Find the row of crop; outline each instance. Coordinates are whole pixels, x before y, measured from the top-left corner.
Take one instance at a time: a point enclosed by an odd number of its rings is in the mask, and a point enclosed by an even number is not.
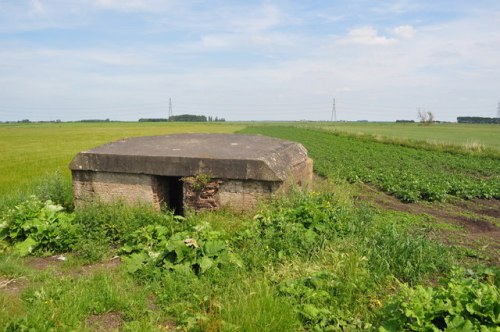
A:
[[[257,133],[296,141],[302,143],[308,150],[310,155],[314,160],[315,169],[320,175],[338,177],[353,182],[361,182],[374,184],[382,190],[401,199],[406,202],[413,202],[421,200],[432,201],[442,201],[452,196],[468,199],[479,198],[493,198],[500,199],[500,160],[494,158],[468,155],[460,155],[437,151],[423,150],[373,141],[365,138],[356,138],[318,130],[279,126],[258,126],[245,129],[245,133]]]

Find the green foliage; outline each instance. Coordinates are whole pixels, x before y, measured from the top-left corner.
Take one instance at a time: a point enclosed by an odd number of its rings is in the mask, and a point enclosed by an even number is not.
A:
[[[250,127],[244,130],[245,133],[259,133],[300,142],[307,148],[314,161],[315,170],[321,175],[340,178],[353,182],[372,183],[382,190],[401,199],[406,202],[413,202],[421,200],[430,201],[445,201],[450,195],[466,199],[481,198],[500,198],[500,165],[498,158],[466,155],[458,155],[437,151],[429,151],[376,142],[371,139],[350,137],[324,131],[283,126],[279,127],[263,126],[261,127]]]
[[[61,252],[72,249],[76,241],[77,231],[73,223],[73,215],[63,212],[63,208],[59,205],[55,205],[50,201],[43,202],[33,195],[30,199],[10,210],[2,217],[0,227],[0,241],[12,246],[12,251],[21,256],[25,256],[31,254],[49,254]]]
[[[116,202],[108,204],[96,202],[87,205],[75,213],[75,223],[78,227],[80,233],[84,235],[79,238],[75,248],[76,252],[83,258],[89,261],[94,261],[99,259],[106,255],[110,247],[119,247],[122,243],[127,235],[149,224],[162,224],[169,223],[173,218],[172,214],[161,214],[156,211],[150,206],[129,206],[122,202]]]
[[[500,276],[499,271],[494,272],[488,269],[476,274],[470,270],[466,272],[460,271],[450,278],[445,280],[437,287],[425,287],[420,285],[414,288],[403,285],[400,292],[384,309],[382,313],[383,321],[380,331],[399,331],[403,330],[420,331],[436,331],[440,330],[451,331],[497,331],[500,324],[500,294],[495,283]]]
[[[393,276],[399,280],[413,284],[420,282],[427,275],[434,272],[446,271],[449,267],[453,260],[449,248],[438,242],[433,242],[429,240],[429,235],[433,230],[429,227],[424,227],[419,229],[415,227],[410,227],[404,223],[396,223],[378,222],[376,226],[368,229],[364,234],[360,248],[365,256],[367,257],[370,270],[377,276]]]
[[[183,115],[170,116],[168,119],[168,121],[177,122],[207,122],[207,117],[203,115],[197,115],[185,114],[181,114]]]
[[[368,299],[367,276],[366,266],[362,257],[358,257],[354,254],[350,257],[345,256],[341,258],[341,267],[348,269],[344,275],[341,269],[338,273],[326,271],[315,272],[305,277],[284,281],[279,286],[280,295],[292,299],[303,324],[309,330],[319,331],[342,330],[356,330],[369,329],[371,324],[357,317],[356,312],[359,306],[369,307]],[[346,274],[353,278],[345,279]]]
[[[148,225],[138,230],[126,237],[125,243],[120,250],[120,254],[127,255],[124,259],[128,272],[134,273],[148,266],[156,266],[166,270],[187,273],[193,272],[198,275],[204,273],[213,268],[218,268],[225,264],[232,264],[241,265],[240,260],[237,255],[233,253],[223,233],[211,230],[210,224],[203,224],[184,231],[176,232],[170,227],[159,225]]]
[[[334,204],[335,198],[333,194],[324,194],[314,193],[310,195],[305,195],[298,193],[290,200],[281,202],[282,204],[272,208],[261,210],[240,234],[240,238],[252,251],[251,255],[259,255],[252,250],[265,249],[266,259],[279,261],[288,257],[304,256],[311,257],[320,250],[322,250],[327,241],[353,231],[358,226],[353,222],[353,214],[345,208]]]
[[[71,211],[73,208],[73,198],[72,185],[71,180],[62,176],[60,172],[56,172],[53,174],[47,174],[40,182],[36,187],[34,191],[36,196],[43,201],[49,200],[55,203],[64,207],[66,211]]]
[[[181,178],[181,181],[185,183],[189,184],[193,191],[198,192],[204,189],[209,182],[210,182],[211,178],[208,174],[204,173],[200,173],[195,176],[185,177]]]
[[[156,211],[144,206],[131,207],[119,202],[114,204],[91,204],[70,214],[64,213],[59,206],[32,198],[6,213],[3,220],[15,220],[8,229],[22,240],[3,239],[4,244],[11,249],[29,238],[27,225],[35,219],[49,219],[54,224],[65,218],[75,233],[63,234],[58,240],[72,234],[74,250],[86,260],[98,259],[118,252],[121,256],[123,276],[107,273],[95,278],[86,275],[39,282],[29,287],[18,302],[0,294],[0,324],[12,329],[67,330],[83,329],[86,317],[111,311],[121,313],[124,330],[152,330],[163,327],[154,314],[144,307],[144,293],[153,292],[156,310],[179,329],[194,331],[219,330],[233,331],[274,330],[370,330],[384,322],[384,327],[403,330],[415,322],[403,308],[414,308],[412,298],[426,298],[429,289],[417,286],[437,274],[446,275],[455,261],[450,251],[435,241],[431,241],[433,229],[421,227],[423,218],[402,213],[381,212],[359,203],[355,205],[336,189],[329,187],[320,192],[296,192],[278,197],[262,207],[254,218],[221,211],[209,213],[189,214],[186,218]],[[487,316],[496,311],[487,304],[498,300],[496,274],[488,272],[474,275],[464,286],[458,274],[443,284],[442,289],[463,288],[445,295],[463,303],[474,303],[475,316]],[[4,264],[0,258],[0,273],[14,277],[27,275],[6,260]],[[443,322],[467,328],[475,322],[461,311],[464,322],[454,316]],[[378,312],[400,282],[408,283],[384,309],[382,315]],[[434,324],[428,313],[412,309],[417,312],[422,322]],[[140,282],[140,292],[129,278]],[[491,294],[473,298],[468,289],[475,294]],[[476,281],[490,286],[474,287]],[[437,288],[432,290],[431,299],[438,292]]]

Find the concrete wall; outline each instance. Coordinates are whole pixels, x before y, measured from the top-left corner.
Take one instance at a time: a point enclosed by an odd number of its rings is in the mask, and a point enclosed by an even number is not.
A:
[[[189,183],[184,182],[182,186],[184,206],[197,210],[213,210],[226,206],[241,211],[255,208],[261,200],[269,199],[274,192],[288,189],[291,185],[308,186],[312,180],[312,162],[310,158],[290,167],[290,173],[286,182],[275,181],[240,180],[228,179],[212,179],[200,190],[194,190]],[[151,204],[159,210],[162,200],[168,201],[169,190],[166,190],[165,178],[152,175],[87,171],[77,171],[73,170],[73,188],[76,207],[82,205],[85,201],[98,200],[105,202],[111,202],[115,200],[122,200],[130,204],[139,203]]]

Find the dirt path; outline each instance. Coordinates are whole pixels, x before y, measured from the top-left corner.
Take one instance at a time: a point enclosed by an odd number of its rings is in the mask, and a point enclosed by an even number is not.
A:
[[[500,200],[477,200],[465,201],[461,200],[448,203],[404,203],[392,196],[386,194],[368,185],[362,185],[361,193],[358,199],[371,202],[383,209],[407,212],[412,214],[427,215],[436,224],[440,240],[447,244],[459,246],[469,249],[468,253],[471,257],[475,257],[486,260],[493,264],[500,266]],[[452,227],[446,227],[447,224]]]

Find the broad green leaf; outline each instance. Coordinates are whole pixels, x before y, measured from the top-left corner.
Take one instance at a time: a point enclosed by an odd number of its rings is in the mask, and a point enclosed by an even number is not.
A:
[[[19,242],[14,245],[14,253],[21,256],[26,256],[32,253],[32,252],[38,244],[38,242],[29,236],[28,238],[23,241],[24,242]]]
[[[136,253],[124,258],[123,259],[124,264],[126,267],[127,272],[132,273],[133,273],[141,269],[145,261],[147,260],[148,256],[146,253],[142,252],[140,253]]]
[[[226,249],[226,245],[224,241],[220,240],[214,240],[210,241],[207,241],[204,246],[204,249],[205,255],[212,257],[217,255],[221,252]]]
[[[205,256],[201,258],[198,263],[200,266],[202,274],[203,273],[205,272],[213,266],[214,264],[213,260]]]

